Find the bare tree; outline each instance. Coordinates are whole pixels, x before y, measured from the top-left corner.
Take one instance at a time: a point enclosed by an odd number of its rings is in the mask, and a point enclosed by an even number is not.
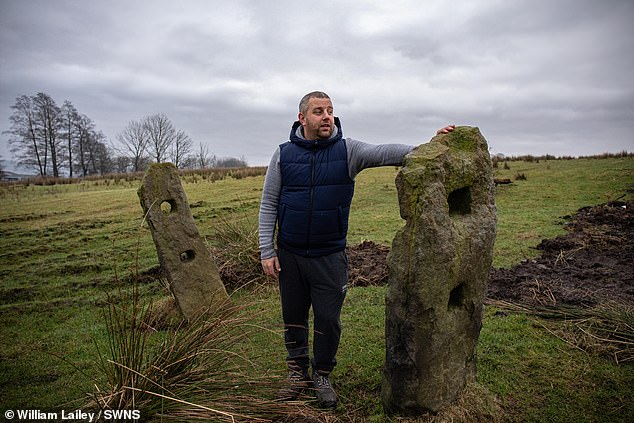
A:
[[[39,129],[41,132],[41,137],[45,142],[50,153],[51,166],[54,177],[60,177],[60,159],[63,154],[62,149],[64,148],[63,141],[59,135],[62,123],[61,118],[61,109],[57,106],[55,102],[48,94],[42,93],[38,93],[33,100],[33,104],[35,108],[37,120],[39,120]]]
[[[77,159],[75,165],[77,170],[83,177],[91,174],[96,173],[93,156],[95,147],[94,144],[97,139],[97,134],[94,123],[90,118],[85,115],[80,115],[80,118],[77,122],[77,128],[79,132],[78,140],[75,146],[75,150],[74,154]]]
[[[191,152],[192,148],[193,142],[189,136],[182,130],[178,130],[175,135],[170,154],[172,162],[177,168],[181,168],[184,160],[187,155]]]
[[[88,143],[90,165],[92,174],[101,174],[101,175],[113,172],[115,168],[112,158],[112,155],[105,142],[105,135],[101,132],[93,132],[91,135],[89,145]]]
[[[114,172],[115,168],[115,164],[112,158],[112,153],[108,148],[105,142],[105,135],[100,131],[94,130],[94,124],[87,116],[82,116],[80,142],[78,143],[75,155],[78,157],[77,170],[83,176],[98,174],[102,174]]]
[[[130,171],[132,167],[130,158],[126,156],[122,155],[118,155],[113,157],[112,162],[113,160],[114,172],[117,173],[126,173]]]
[[[181,165],[180,169],[197,169],[197,159],[195,155],[188,155],[181,161]]]
[[[23,95],[15,99],[17,100],[11,108],[13,111],[9,119],[11,123],[10,129],[4,132],[10,135],[9,142],[11,146],[11,152],[17,160],[18,164],[27,167],[36,169],[41,177],[47,175],[47,145],[39,136],[39,127],[36,118],[36,111],[34,106],[32,97]]]
[[[104,164],[112,160],[103,154],[112,154],[105,146],[103,133],[96,132],[94,123],[91,119],[77,111],[70,101],[65,101],[62,107],[58,107],[53,99],[47,94],[41,92],[33,96],[22,95],[16,99],[10,119],[11,125],[9,130],[5,132],[10,134],[11,151],[20,165],[37,169],[41,176],[49,176],[60,177],[62,169],[68,165],[70,177],[77,171],[84,175],[105,169]]]
[[[80,139],[80,122],[81,118],[78,112],[70,101],[66,100],[61,109],[61,115],[63,123],[62,126],[63,127],[61,136],[64,138],[67,146],[66,149],[67,159],[69,170],[69,175],[72,179],[74,170],[73,153],[76,145]]]
[[[146,117],[143,122],[143,125],[148,137],[148,150],[158,164],[162,162],[166,159],[168,152],[176,137],[176,131],[170,121],[165,114],[156,114]]]
[[[146,131],[143,123],[136,121],[130,121],[127,127],[116,137],[122,147],[121,154],[131,159],[132,169],[135,172],[142,171],[147,163],[146,155],[146,151],[148,144],[149,137]]]
[[[197,166],[201,169],[212,167],[216,160],[216,155],[210,155],[208,145],[201,142],[199,144],[199,149],[196,155]]]

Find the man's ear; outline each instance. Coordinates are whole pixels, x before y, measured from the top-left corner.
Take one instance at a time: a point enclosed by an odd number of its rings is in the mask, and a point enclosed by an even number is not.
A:
[[[298,119],[302,126],[305,124],[305,118],[303,113],[301,111],[298,115]]]

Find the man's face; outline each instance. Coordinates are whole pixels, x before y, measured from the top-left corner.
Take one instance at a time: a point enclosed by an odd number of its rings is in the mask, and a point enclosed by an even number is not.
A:
[[[308,99],[308,108],[305,113],[300,112],[298,118],[303,127],[304,133],[304,137],[309,140],[323,139],[327,139],[332,135],[335,126],[334,121],[333,107],[330,99],[326,98],[313,98]]]

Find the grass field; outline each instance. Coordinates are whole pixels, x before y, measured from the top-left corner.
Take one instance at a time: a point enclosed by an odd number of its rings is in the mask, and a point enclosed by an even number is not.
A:
[[[35,409],[52,411],[80,406],[101,376],[96,368],[96,345],[104,343],[107,336],[103,316],[106,292],[115,292],[118,285],[129,286],[132,273],[148,273],[159,265],[149,230],[142,223],[142,212],[136,192],[141,181],[112,179],[47,186],[5,186],[0,189],[0,410]],[[490,414],[504,421],[617,422],[634,421],[634,365],[623,365],[576,350],[546,330],[543,322],[523,315],[501,316],[488,307],[478,347],[478,383],[457,414],[467,421]],[[618,199],[634,186],[634,157],[621,158],[524,161],[511,161],[496,168],[496,177],[515,179],[519,174],[526,178],[497,188],[498,230],[494,256],[495,267],[507,267],[538,254],[535,244],[564,232],[562,216],[573,214],[578,208]],[[344,334],[333,379],[342,398],[337,414],[342,420],[384,421],[379,396],[384,349],[384,287],[350,289],[343,309]],[[256,223],[263,177],[215,180],[189,175],[182,178],[200,232],[213,245],[222,218]],[[368,169],[358,176],[349,235],[349,244],[370,240],[387,245],[403,222],[399,217],[394,180],[397,168]],[[256,324],[272,330],[259,332],[249,342],[248,349],[259,372],[283,375],[285,355],[280,327],[280,313],[276,290],[272,287],[251,293],[239,292],[233,295],[237,302],[248,302],[257,313]],[[142,297],[149,302],[165,295],[157,280],[140,284]]]

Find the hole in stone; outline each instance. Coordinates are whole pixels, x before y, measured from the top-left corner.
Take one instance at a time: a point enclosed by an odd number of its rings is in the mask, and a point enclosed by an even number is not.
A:
[[[449,215],[463,215],[471,213],[471,198],[470,187],[465,187],[456,190],[450,193],[447,200],[449,207]]]
[[[185,251],[180,254],[180,258],[181,262],[188,262],[192,261],[195,257],[195,253],[194,250],[189,250]]]
[[[448,308],[457,307],[458,307],[462,306],[464,297],[464,283],[461,283],[451,291],[449,298]]]
[[[176,211],[176,202],[173,200],[166,200],[161,203],[160,207],[163,212],[167,214],[171,213]]]

